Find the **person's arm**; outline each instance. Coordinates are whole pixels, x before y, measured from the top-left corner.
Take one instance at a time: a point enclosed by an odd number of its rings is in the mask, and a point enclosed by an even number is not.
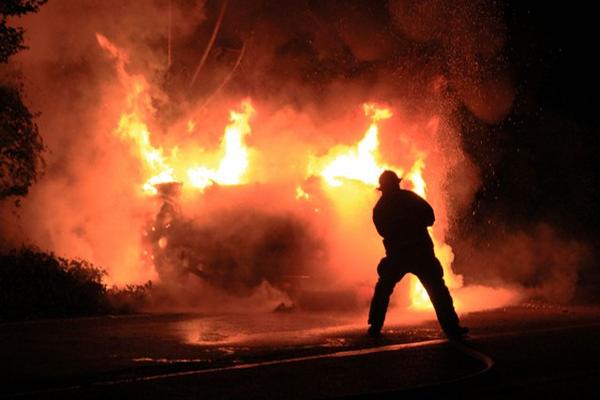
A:
[[[413,203],[411,219],[414,224],[425,226],[432,226],[435,221],[435,217],[433,209],[427,201],[415,193],[410,191],[409,190],[409,195]]]

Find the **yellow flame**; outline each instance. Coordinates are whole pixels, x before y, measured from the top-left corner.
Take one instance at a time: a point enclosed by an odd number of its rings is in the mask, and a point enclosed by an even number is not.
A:
[[[410,181],[412,185],[412,190],[420,196],[426,199],[426,184],[422,174],[425,164],[422,158],[418,158],[404,178]],[[428,309],[433,308],[427,292],[421,283],[415,276],[411,276],[410,295],[412,307],[418,309]]]
[[[340,187],[345,179],[359,181],[372,186],[378,185],[378,177],[384,169],[391,169],[402,175],[402,168],[395,166],[390,166],[382,162],[379,150],[379,129],[377,123],[382,120],[389,119],[392,115],[391,110],[384,108],[379,108],[373,104],[365,104],[363,108],[366,115],[372,120],[364,136],[355,146],[339,148],[324,157],[324,166],[321,159],[312,160],[313,167],[308,171],[315,172],[322,177],[327,184],[333,187]],[[453,274],[450,266],[453,260],[452,249],[446,244],[436,240],[430,227],[430,233],[433,239],[436,254],[444,269],[446,281],[450,287],[462,286],[461,276]],[[422,197],[427,199],[427,186],[423,174],[425,167],[424,155],[418,155],[410,169],[403,177],[403,182],[409,182],[413,191]],[[416,277],[411,277],[410,291],[411,307],[417,309],[431,309],[432,305],[426,290]]]
[[[433,241],[436,255],[442,265],[444,272],[444,277],[447,285],[452,288],[462,286],[462,276],[454,274],[451,267],[454,257],[451,247],[447,244],[438,240],[435,236],[430,226],[429,231]],[[411,303],[411,307],[415,309],[432,309],[433,307],[428,294],[426,290],[416,277],[411,277],[410,293]],[[425,164],[422,158],[418,158],[406,176],[411,183],[415,192],[425,199],[427,198],[426,188],[426,184],[422,174]]]
[[[344,179],[359,181],[371,185],[376,185],[378,181],[379,176],[383,170],[390,167],[380,162],[379,145],[379,128],[377,124],[379,121],[391,118],[392,112],[386,108],[379,108],[373,104],[363,104],[364,113],[372,120],[364,136],[356,145],[351,147],[343,146],[333,150],[329,155],[325,157],[325,167],[314,167],[314,164],[321,164],[322,160],[312,160],[313,167],[309,170],[318,170],[317,174],[321,176],[331,187],[338,187],[342,185]]]
[[[243,177],[249,165],[249,152],[244,142],[244,137],[251,132],[249,120],[255,110],[248,99],[242,102],[242,112],[230,111],[230,124],[226,127],[224,136],[221,145],[223,156],[220,162],[219,167],[215,170],[202,166],[191,167],[187,171],[187,176],[191,185],[196,188],[203,189],[212,184],[217,183],[223,185],[234,185],[243,183]]]
[[[230,121],[225,130],[220,147],[221,159],[216,169],[203,164],[191,166],[179,163],[177,159],[178,151],[177,147],[172,148],[170,154],[165,154],[163,148],[153,145],[150,131],[144,119],[152,115],[151,99],[147,92],[147,81],[141,76],[130,76],[126,70],[127,54],[113,44],[104,36],[97,34],[97,40],[100,46],[116,60],[116,68],[119,79],[128,92],[125,102],[125,110],[121,116],[116,130],[119,136],[134,143],[134,148],[141,162],[145,181],[141,185],[143,192],[152,195],[157,193],[155,185],[161,183],[182,181],[186,186],[202,190],[213,184],[232,185],[243,183],[249,164],[249,151],[243,139],[251,132],[249,121],[255,110],[249,100],[242,102],[240,111],[230,111]],[[357,181],[367,185],[377,186],[379,176],[384,169],[395,170],[399,175],[403,175],[403,170],[397,166],[390,166],[381,161],[379,150],[379,122],[393,117],[389,109],[372,104],[364,104],[363,109],[366,116],[370,118],[370,124],[362,139],[355,146],[339,146],[333,149],[324,158],[311,158],[308,173],[321,176],[326,183],[333,187],[339,187],[347,180]],[[438,241],[433,237],[436,252],[444,268],[446,279],[450,287],[462,285],[461,277],[453,274],[450,267],[453,258],[452,249],[446,244]],[[419,156],[403,179],[410,182],[414,191],[425,198],[427,186],[422,174],[425,168],[424,156]],[[411,286],[412,307],[420,309],[432,307],[426,292],[416,278]],[[309,195],[298,185],[296,192],[296,199],[308,199]],[[196,131],[196,122],[190,119],[185,127],[188,134]],[[167,245],[166,240],[158,242],[161,249]]]
[[[156,194],[156,190],[154,186],[156,184],[175,181],[173,168],[170,166],[162,148],[153,146],[151,142],[151,134],[146,124],[143,119],[145,98],[144,85],[144,81],[134,81],[133,87],[126,100],[126,105],[127,111],[121,115],[117,128],[117,132],[120,137],[133,141],[137,148],[136,150],[143,162],[143,167],[145,174],[150,176],[142,186],[143,191],[148,194]]]
[[[244,101],[241,106],[242,112],[230,111],[230,123],[226,128],[221,144],[222,157],[218,168],[212,169],[203,165],[194,166],[184,170],[185,184],[201,190],[215,183],[226,185],[233,185],[243,183],[243,177],[248,167],[249,161],[249,151],[244,142],[244,137],[251,132],[249,119],[254,111],[250,101]],[[139,98],[144,92],[137,87],[131,94],[128,103],[128,110],[120,118],[117,131],[122,138],[126,138],[135,143],[137,152],[143,163],[146,174],[150,176],[141,186],[145,193],[153,195],[157,193],[155,185],[162,183],[179,181],[173,165],[177,165],[177,147],[172,148],[170,156],[166,156],[162,148],[153,146],[151,142],[151,134],[142,117],[143,113],[138,108]]]
[[[130,76],[124,67],[128,59],[127,54],[100,34],[95,34],[99,45],[115,60],[118,76],[128,93],[125,102],[125,109],[120,118],[116,131],[121,138],[130,140],[135,146],[135,151],[142,162],[145,181],[141,186],[144,193],[153,195],[157,193],[155,184],[180,181],[186,186],[202,190],[215,183],[223,185],[233,185],[243,183],[243,178],[249,164],[249,151],[244,142],[244,137],[251,132],[249,120],[254,112],[251,102],[247,99],[241,103],[241,111],[230,111],[230,122],[226,127],[220,148],[222,156],[216,170],[203,165],[184,165],[178,159],[178,147],[173,147],[167,156],[163,149],[152,144],[150,131],[145,121],[153,112],[151,99],[147,89],[148,85],[143,76]],[[196,130],[196,122],[188,119],[185,129],[189,134]]]
[[[420,196],[426,199],[426,184],[424,179],[422,175],[425,165],[423,158],[419,157],[414,163],[410,170],[404,178],[410,181],[412,185],[412,190]]]

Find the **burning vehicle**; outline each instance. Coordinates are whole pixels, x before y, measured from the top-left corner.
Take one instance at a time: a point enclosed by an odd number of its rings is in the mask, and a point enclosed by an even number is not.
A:
[[[181,189],[181,183],[171,182],[156,185],[158,198],[162,203],[159,211],[144,235],[147,251],[147,258],[156,270],[161,282],[177,286],[186,284],[191,276],[212,286],[235,294],[242,297],[248,296],[263,283],[287,295],[295,303],[306,279],[312,279],[313,285],[323,273],[318,267],[324,265],[323,252],[317,239],[310,234],[310,229],[303,220],[288,213],[279,213],[249,208],[234,209],[221,212],[218,217],[203,221],[188,217],[182,213],[178,200]]]
[[[230,111],[230,123],[226,128],[220,146],[220,160],[215,168],[179,161],[183,150],[174,150],[169,157],[152,145],[149,131],[143,119],[144,91],[135,84],[129,111],[123,114],[117,130],[121,137],[131,142],[142,161],[148,177],[141,185],[141,191],[147,196],[158,200],[159,210],[144,232],[144,254],[149,267],[156,271],[161,282],[166,285],[184,285],[192,277],[219,289],[246,297],[264,283],[280,292],[293,304],[303,304],[310,309],[310,298],[323,297],[323,293],[333,291],[336,297],[345,297],[347,306],[356,307],[360,300],[353,295],[341,294],[330,268],[326,246],[346,246],[350,243],[334,243],[326,238],[332,230],[318,229],[315,225],[335,225],[335,236],[354,231],[358,227],[345,227],[338,221],[350,218],[360,209],[348,203],[356,193],[372,192],[381,170],[393,168],[402,173],[403,168],[382,163],[379,151],[379,122],[393,117],[391,110],[371,103],[363,104],[362,111],[370,122],[364,135],[355,146],[339,146],[322,155],[309,157],[305,177],[292,188],[290,183],[251,183],[247,178],[251,150],[246,145],[244,139],[251,131],[249,120],[255,109],[249,100],[243,100],[239,111]],[[422,156],[416,159],[408,171],[403,174],[416,192],[425,197],[426,185],[422,175],[424,160]],[[416,279],[411,289],[413,306],[429,308],[428,296]],[[447,269],[451,260],[451,251],[447,245],[437,242],[438,249],[445,258]],[[447,274],[452,286],[460,285],[460,278],[448,268]],[[116,53],[105,38],[99,37],[100,44]],[[345,185],[352,193],[336,192]],[[183,191],[191,188],[192,192],[184,196]],[[362,203],[363,210],[370,205]],[[341,287],[349,287],[346,281]]]

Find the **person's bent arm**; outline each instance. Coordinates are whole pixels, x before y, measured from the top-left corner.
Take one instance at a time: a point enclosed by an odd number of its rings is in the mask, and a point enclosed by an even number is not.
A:
[[[410,191],[412,197],[414,201],[414,208],[413,213],[410,218],[414,224],[422,225],[427,227],[432,226],[435,221],[435,217],[433,209],[427,201],[415,193]]]

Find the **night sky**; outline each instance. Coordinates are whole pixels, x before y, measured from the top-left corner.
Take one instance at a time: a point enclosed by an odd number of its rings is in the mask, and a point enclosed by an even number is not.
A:
[[[585,241],[594,250],[599,243],[600,223],[598,176],[600,164],[598,154],[600,149],[598,107],[599,85],[596,36],[596,13],[588,6],[573,8],[548,3],[514,1],[505,3],[505,19],[508,30],[508,41],[505,51],[511,67],[517,94],[510,114],[500,124],[488,125],[477,120],[466,110],[462,110],[463,140],[466,148],[482,170],[484,184],[477,194],[471,215],[464,219],[461,225],[462,230],[484,236],[495,231],[492,227],[501,226],[526,230],[541,222],[551,224],[565,239]],[[598,286],[598,255],[593,254],[580,271],[579,281],[586,286]],[[495,238],[489,236],[488,240],[493,247]]]
[[[478,219],[501,218],[516,224],[544,220],[561,226],[567,234],[588,239],[597,239],[599,216],[598,208],[599,192],[597,185],[599,163],[597,153],[600,148],[598,132],[598,61],[593,59],[594,15],[589,9],[568,9],[554,5],[507,3],[505,17],[509,33],[506,52],[512,67],[517,93],[511,113],[501,124],[489,126],[479,123],[465,111],[463,122],[464,140],[466,147],[484,170],[484,185],[479,194],[475,210]]]

